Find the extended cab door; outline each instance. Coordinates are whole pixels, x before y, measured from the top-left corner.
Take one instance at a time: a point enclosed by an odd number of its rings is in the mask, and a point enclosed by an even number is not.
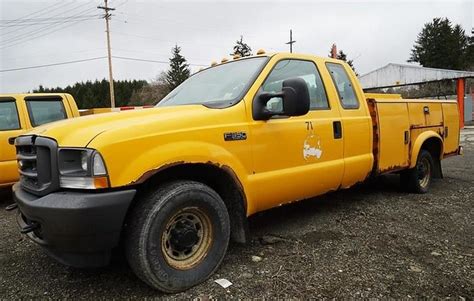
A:
[[[311,109],[306,115],[297,117],[276,116],[266,121],[259,121],[251,120],[250,125],[254,164],[254,173],[251,177],[253,189],[258,200],[257,211],[273,207],[279,204],[306,198],[337,189],[341,182],[343,171],[343,142],[341,138],[334,135],[334,122],[339,120],[339,110],[328,102],[328,97],[315,61],[308,59],[283,59],[273,62],[273,67],[257,93],[266,92],[279,92],[282,88],[282,82],[287,79],[298,77],[306,81],[310,93]],[[282,110],[282,98],[273,98],[267,103],[267,107],[272,111]]]
[[[25,130],[25,122],[23,114],[22,105],[20,102],[17,103],[16,99],[12,97],[0,97],[0,187],[18,181],[18,176],[16,158],[16,151],[14,146],[9,143],[13,142],[14,138],[22,134]]]
[[[372,169],[374,160],[372,147],[373,133],[371,117],[361,88],[354,74],[347,65],[338,63],[326,62],[327,70],[330,74],[333,83],[332,87],[337,91],[336,95],[341,109],[342,133],[342,137],[344,141],[344,174],[342,182],[342,188],[349,187],[358,182],[365,180],[369,175]]]

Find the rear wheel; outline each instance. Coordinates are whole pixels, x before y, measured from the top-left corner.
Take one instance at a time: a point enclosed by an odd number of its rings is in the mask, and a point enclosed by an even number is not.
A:
[[[126,231],[125,244],[126,255],[130,265],[139,278],[155,288],[165,292],[177,292],[185,290],[207,279],[217,269],[224,257],[228,245],[230,234],[230,226],[228,213],[225,204],[217,193],[209,187],[201,183],[189,181],[176,181],[168,184],[145,196],[133,210],[130,216]]]
[[[434,164],[433,159],[430,153],[426,150],[421,150],[418,156],[416,166],[401,173],[401,185],[409,191],[417,193],[424,193],[428,192],[432,179]]]

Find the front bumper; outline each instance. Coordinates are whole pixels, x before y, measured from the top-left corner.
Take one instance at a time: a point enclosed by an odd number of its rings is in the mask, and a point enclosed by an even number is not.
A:
[[[128,190],[99,193],[73,192],[67,191],[51,193],[42,197],[38,197],[23,190],[19,184],[14,184],[13,189],[14,200],[18,205],[18,224],[22,230],[35,225],[35,229],[27,233],[32,240],[44,247],[51,256],[64,264],[76,267],[94,267],[106,265],[109,261],[111,249],[118,245],[127,210],[137,191],[132,189]]]

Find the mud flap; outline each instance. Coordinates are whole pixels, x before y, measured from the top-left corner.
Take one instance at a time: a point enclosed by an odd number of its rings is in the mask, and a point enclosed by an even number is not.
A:
[[[444,178],[443,177],[443,173],[442,171],[441,160],[439,159],[435,160],[434,161],[434,167],[433,174],[433,178],[440,179]]]

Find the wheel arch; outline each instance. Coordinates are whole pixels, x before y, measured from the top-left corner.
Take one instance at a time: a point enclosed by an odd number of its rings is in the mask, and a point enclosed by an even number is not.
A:
[[[419,135],[416,140],[413,146],[410,158],[410,164],[409,168],[415,168],[419,154],[421,150],[427,150],[431,155],[433,159],[434,163],[434,172],[433,176],[436,178],[442,178],[441,161],[443,154],[443,140],[441,136],[437,133],[433,131],[428,131]]]
[[[139,202],[140,194],[145,193],[163,183],[172,181],[183,180],[190,180],[199,182],[209,186],[218,193],[225,203],[229,215],[231,226],[231,239],[236,242],[242,243],[246,243],[248,238],[247,202],[243,186],[233,169],[227,166],[211,162],[203,163],[196,163],[176,162],[162,167],[157,170],[138,186],[138,197],[136,197],[134,202]]]

